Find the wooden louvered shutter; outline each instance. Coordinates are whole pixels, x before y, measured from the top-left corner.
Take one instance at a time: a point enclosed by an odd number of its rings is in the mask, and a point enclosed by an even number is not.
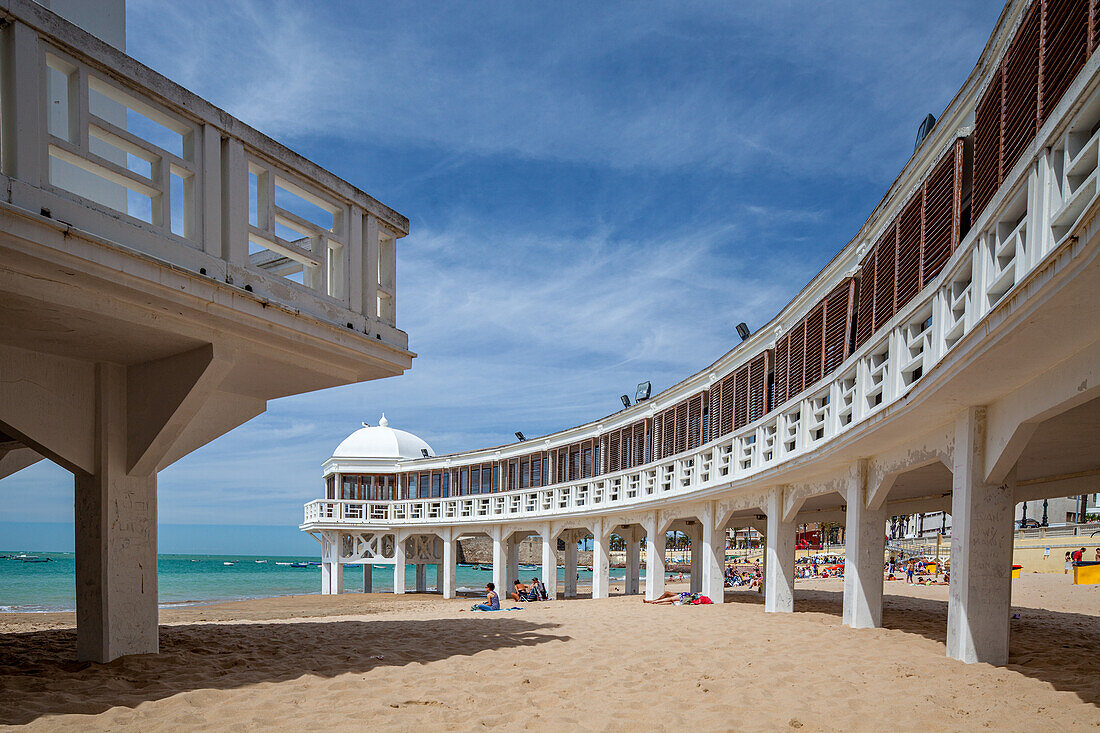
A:
[[[925,194],[924,235],[922,245],[922,268],[919,288],[921,289],[938,275],[958,244],[959,226],[956,220],[956,212],[960,207],[957,199],[961,193],[961,182],[957,180],[960,167],[958,163],[962,154],[963,141],[958,139],[949,153],[940,162],[924,184]]]
[[[847,279],[839,284],[825,300],[824,323],[824,337],[822,377],[831,374],[849,355],[851,311],[854,305],[855,279]]]
[[[890,226],[876,245],[874,312],[873,330],[876,331],[888,322],[893,316],[895,312],[896,280],[896,257],[897,229],[895,220]]]
[[[1041,42],[1040,95],[1040,126],[1048,118],[1086,61],[1088,56],[1089,0],[1046,0],[1043,4],[1044,16],[1042,22]]]
[[[774,373],[775,377],[774,392],[776,404],[783,404],[789,396],[789,361],[791,330],[778,339],[775,351],[775,360]]]
[[[735,374],[734,401],[734,430],[739,429],[748,423],[749,364],[739,367]]]
[[[747,421],[752,422],[763,417],[767,402],[768,370],[769,355],[770,351],[765,351],[753,359],[749,365],[748,384],[748,412]]]
[[[640,421],[634,425],[633,442],[633,465],[638,466],[645,463],[645,421]]]
[[[620,466],[620,440],[621,438],[620,431],[616,430],[608,434],[606,451],[607,471],[612,472],[619,470]]]
[[[1038,131],[1038,91],[1040,39],[1043,2],[1033,2],[1024,20],[1004,57],[1003,63],[1005,83],[1002,144],[1001,156],[1005,173],[1013,167]],[[1082,60],[1085,51],[1082,47]]]
[[[803,389],[808,388],[822,378],[822,364],[824,348],[824,301],[817,304],[806,317],[805,338],[805,355]]]
[[[855,342],[855,347],[858,348],[869,339],[873,331],[874,294],[875,290],[875,269],[876,251],[873,247],[864,258],[860,266],[861,274],[858,285],[857,298],[857,312]]]
[[[998,69],[975,111],[973,188],[972,205],[972,219],[976,220],[993,197],[1001,182],[1000,155],[1002,80],[1001,70]]]
[[[1100,44],[1100,0],[1093,0],[1089,7],[1089,43],[1088,45],[1090,56]]]
[[[899,220],[897,251],[897,289],[895,310],[900,310],[916,296],[920,289],[920,268],[923,200],[922,191],[918,190],[911,198],[904,208]]]
[[[801,392],[804,386],[805,350],[805,322],[801,321],[789,331],[788,379],[786,399],[790,399]]]
[[[699,447],[703,443],[702,427],[703,429],[703,395],[699,394],[689,399],[687,407],[687,424],[688,440],[687,449],[691,450]]]

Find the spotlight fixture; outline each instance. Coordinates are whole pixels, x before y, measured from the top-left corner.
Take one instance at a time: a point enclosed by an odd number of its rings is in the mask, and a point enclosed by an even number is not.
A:
[[[427,449],[422,447],[421,452],[421,453],[424,458],[428,458],[429,457],[429,453]]]
[[[519,441],[525,441],[526,439],[524,435],[521,431],[517,431],[516,430],[515,435]]]
[[[742,341],[746,340],[751,334],[750,330],[745,322],[737,323],[736,330]]]
[[[651,393],[651,382],[647,381],[638,384],[636,389],[635,402],[640,402],[649,398]]]
[[[631,403],[630,399],[628,395],[624,394],[620,398],[623,404],[624,408],[627,408],[631,407]]]

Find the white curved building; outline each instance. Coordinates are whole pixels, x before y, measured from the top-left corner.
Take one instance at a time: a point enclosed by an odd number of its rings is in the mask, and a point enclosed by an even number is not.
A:
[[[1088,1],[1013,0],[1007,6],[970,76],[858,233],[774,319],[714,363],[652,398],[606,418],[520,443],[451,455],[392,460],[396,498],[380,500],[324,498],[307,504],[302,529],[322,538],[326,592],[338,592],[342,564],[440,564],[443,595],[454,595],[455,541],[461,535],[483,534],[493,538],[495,583],[504,588],[516,575],[515,542],[534,534],[542,538],[546,589],[556,596],[556,542],[566,539],[566,579],[573,578],[575,537],[593,536],[593,597],[608,594],[608,545],[613,533],[627,546],[627,592],[637,592],[640,539],[649,541],[645,593],[650,599],[662,593],[664,532],[680,528],[694,539],[692,584],[722,603],[726,528],[755,526],[766,538],[765,611],[792,611],[796,525],[832,520],[846,524],[845,623],[857,628],[881,625],[885,519],[890,515],[949,510],[953,521],[947,654],[958,659],[1002,664],[1007,661],[1014,503],[1018,501],[1093,492],[1100,475],[1100,235],[1100,54],[1100,15]],[[404,572],[396,572],[395,591],[404,591]]]

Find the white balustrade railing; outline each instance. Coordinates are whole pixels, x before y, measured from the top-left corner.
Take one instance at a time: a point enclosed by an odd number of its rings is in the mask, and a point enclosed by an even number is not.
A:
[[[4,119],[1,161],[12,204],[33,214],[55,219],[107,241],[327,320],[404,346],[405,338],[393,328],[395,240],[408,232],[408,221],[355,187],[273,141],[200,98],[28,0],[5,2],[6,25],[0,33],[6,81],[0,100],[0,116]]]
[[[361,523],[356,517],[369,511],[372,521],[425,525],[442,521],[472,523],[602,512],[723,487],[819,448],[903,397],[943,359],[964,344],[966,336],[1076,231],[1097,200],[1100,163],[1100,92],[1095,91],[1049,149],[1026,165],[1016,165],[1017,179],[1005,182],[1000,193],[976,221],[938,277],[825,380],[787,401],[759,420],[693,450],[643,465],[578,481],[482,496],[403,500],[390,503],[315,501],[306,505],[306,523]],[[1046,126],[1053,130],[1058,122],[1053,115]],[[1054,195],[1040,195],[1048,183]],[[1049,139],[1053,133],[1040,131],[1040,139]],[[1076,108],[1064,99],[1065,108]]]

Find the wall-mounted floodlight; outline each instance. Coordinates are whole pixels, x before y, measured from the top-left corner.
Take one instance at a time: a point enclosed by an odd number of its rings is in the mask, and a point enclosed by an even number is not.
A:
[[[525,441],[526,439],[523,433],[519,431],[515,431],[515,435],[519,441]]]
[[[736,330],[742,341],[746,340],[751,334],[750,330],[745,322],[737,323]]]
[[[636,389],[635,402],[640,402],[649,398],[651,393],[651,382],[647,381],[638,384]]]
[[[429,457],[429,453],[427,449],[423,448],[422,447],[421,452],[421,453],[424,458],[428,458]]]
[[[620,398],[623,404],[624,408],[628,408],[631,407],[631,402],[629,396],[624,394]]]

